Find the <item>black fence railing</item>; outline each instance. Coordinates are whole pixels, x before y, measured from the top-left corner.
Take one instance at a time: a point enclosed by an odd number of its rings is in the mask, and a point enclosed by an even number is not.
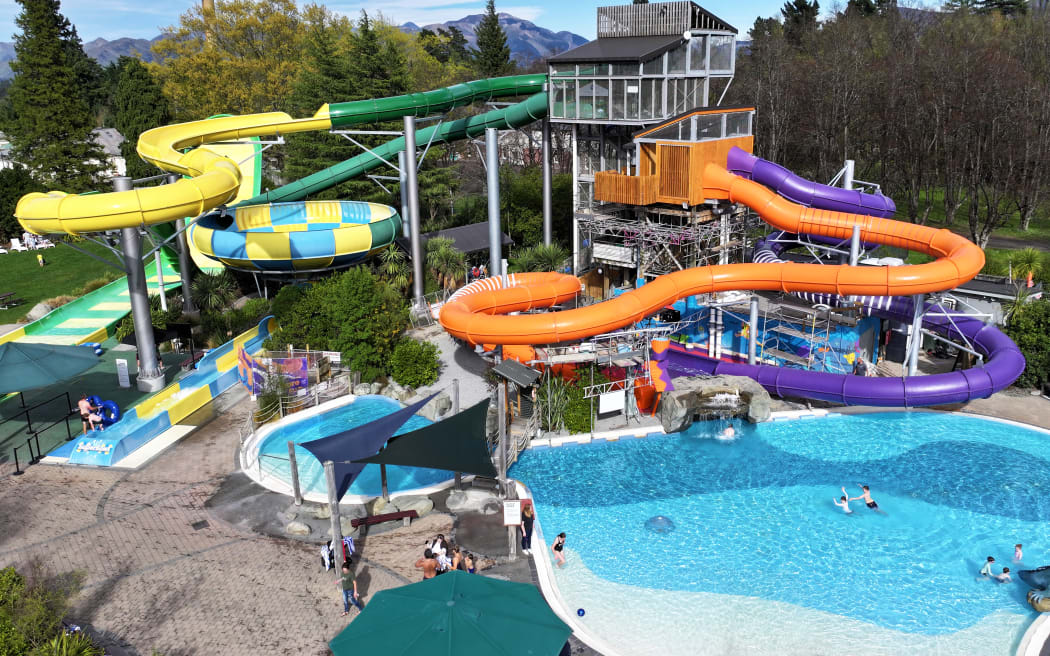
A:
[[[38,463],[43,456],[43,452],[40,445],[40,435],[48,431],[61,423],[65,423],[67,436],[65,441],[71,440],[73,436],[69,423],[70,418],[77,414],[77,409],[73,407],[72,401],[68,392],[64,392],[25,408],[0,422],[0,428],[13,421],[25,421],[25,434],[28,435],[24,444],[13,447],[13,458],[15,465],[14,476],[23,474],[19,457],[19,449],[24,449],[23,455],[28,454],[27,466]],[[34,426],[32,412],[56,401],[65,397],[65,411],[61,416],[50,423],[43,425],[39,422]]]

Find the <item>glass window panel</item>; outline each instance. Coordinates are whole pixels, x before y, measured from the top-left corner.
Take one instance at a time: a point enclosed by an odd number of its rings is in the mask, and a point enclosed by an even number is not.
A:
[[[625,80],[613,80],[611,84],[611,118],[615,120],[621,120],[625,118],[624,92],[625,84]]]
[[[718,139],[722,138],[722,114],[713,114],[711,115],[701,115],[697,117],[697,140],[714,139]]]
[[[645,138],[649,138],[663,140],[681,140],[681,123],[676,123],[662,128],[651,133],[647,134]]]
[[[749,132],[749,114],[745,112],[727,114],[726,119],[726,137],[733,137],[748,136]]]
[[[612,75],[617,76],[635,76],[639,74],[639,64],[635,63],[628,64],[612,64]]]
[[[639,101],[641,82],[636,79],[626,81],[626,108],[625,119],[639,119]]]
[[[619,150],[615,141],[611,139],[606,139],[604,142],[604,146],[602,166],[602,170],[619,170],[618,155]]]
[[[664,57],[662,55],[643,64],[643,75],[662,75],[664,71],[663,65]]]
[[[664,80],[653,80],[649,81],[653,84],[653,117],[661,117],[665,116],[664,111],[664,97],[665,87]]]
[[[579,67],[579,76],[591,76],[595,75],[596,65],[592,64],[581,64]]]
[[[609,80],[605,79],[597,79],[592,82],[594,93],[594,119],[609,119],[609,104],[610,100],[609,95]]]
[[[563,117],[573,119],[577,117],[577,81],[565,81],[566,88],[565,95],[565,113]]]
[[[693,36],[689,42],[689,66],[691,72],[704,72],[707,67],[707,62],[706,41],[704,36]]]
[[[684,74],[686,70],[687,53],[688,43],[682,45],[669,51],[667,55],[667,74]]]
[[[556,81],[553,85],[552,114],[552,117],[557,118],[564,118],[565,92],[565,81]]]
[[[589,156],[591,169],[592,173],[599,171],[601,166],[600,162],[601,154],[601,143],[599,139],[594,139],[587,142],[589,146]]]
[[[584,119],[589,119],[593,118],[593,106],[594,86],[595,82],[592,80],[578,80],[579,87],[578,102],[579,102],[578,113],[579,118]]]
[[[555,65],[551,67],[551,74],[555,76],[571,76],[575,74],[575,64],[561,64],[559,65]]]
[[[710,69],[713,71],[727,71],[731,69],[732,63],[732,59],[733,37],[729,35],[714,35],[710,36],[711,42]]]
[[[653,119],[653,80],[641,80],[641,93],[640,98],[641,108],[640,119]]]

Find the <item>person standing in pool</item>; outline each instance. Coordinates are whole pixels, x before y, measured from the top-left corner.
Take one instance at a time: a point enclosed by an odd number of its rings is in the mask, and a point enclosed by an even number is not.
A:
[[[1014,562],[1018,563],[1022,561],[1023,556],[1022,549],[1022,544],[1019,543],[1015,545],[1014,559],[1013,557]]]
[[[844,487],[841,487],[843,494],[838,501],[833,500],[834,504],[842,508],[846,514],[852,514],[852,510],[849,505],[849,500]]]
[[[886,514],[879,508],[877,503],[872,499],[868,485],[863,485],[857,484],[862,490],[862,495],[848,498],[848,501],[863,499],[867,507],[879,513]]]
[[[562,531],[556,538],[551,547],[556,563],[559,567],[563,567],[566,563],[565,557],[563,551],[566,538],[566,533]]]
[[[981,569],[979,573],[982,577],[992,577],[992,565],[995,561],[995,558],[991,556],[988,556],[986,561]]]

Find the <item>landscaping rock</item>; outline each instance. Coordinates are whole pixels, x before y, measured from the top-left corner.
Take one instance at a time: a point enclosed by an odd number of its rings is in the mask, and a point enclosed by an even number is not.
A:
[[[503,505],[499,499],[495,497],[491,497],[484,502],[481,510],[481,514],[488,515],[502,513]]]
[[[39,302],[26,314],[26,319],[30,322],[39,320],[54,309],[53,307],[43,302]]]
[[[451,409],[452,405],[451,400],[444,391],[435,397],[422,408],[418,414],[432,421],[436,421]]]
[[[373,382],[370,386],[370,394],[378,395],[382,389],[382,385],[377,382]]]
[[[408,511],[415,510],[419,518],[421,518],[433,511],[434,507],[433,501],[427,497],[417,496],[406,496],[404,497],[397,497],[392,501],[399,511]]]
[[[716,414],[722,412],[732,415],[745,415],[752,424],[769,420],[771,400],[767,391],[758,383],[750,378],[739,376],[715,376],[711,377],[680,377],[672,379],[673,390],[664,392],[661,397],[658,413],[664,430],[668,432],[681,432],[691,425],[698,414]],[[735,393],[739,395],[741,404],[737,409],[713,410],[704,402],[717,394]]]
[[[372,510],[372,514],[375,515],[383,514],[396,511],[396,507],[392,506],[386,499],[379,497],[374,502]]]
[[[284,518],[287,520],[295,520],[298,514],[296,507],[292,506],[283,513]]]
[[[341,532],[344,537],[348,536],[356,539],[359,534],[359,528],[352,526],[353,517],[348,517],[340,516],[340,528]]]
[[[319,519],[331,519],[331,511],[330,507],[326,504],[323,505],[316,505],[311,508],[311,514],[314,518]]]
[[[447,499],[446,504],[450,512],[454,513],[469,512],[483,512],[484,507],[491,501],[499,502],[498,498],[490,491],[474,489],[468,489],[466,490],[455,490],[450,493]]]
[[[311,534],[311,527],[303,522],[295,521],[290,521],[285,527],[285,532],[291,535],[305,536]]]
[[[359,396],[371,394],[371,386],[366,383],[362,383],[357,385],[353,389],[353,394]]]

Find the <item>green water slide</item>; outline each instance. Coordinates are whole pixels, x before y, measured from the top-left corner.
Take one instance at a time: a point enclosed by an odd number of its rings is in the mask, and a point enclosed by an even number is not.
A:
[[[530,95],[526,100],[507,107],[417,130],[416,144],[450,142],[482,135],[486,128],[504,129],[522,127],[547,116],[547,93],[542,90],[548,78],[542,73],[480,80],[431,91],[388,98],[332,104],[329,109],[333,129],[409,116],[425,117],[475,102],[500,97]],[[405,139],[399,137],[345,161],[268,192],[257,195],[238,204],[249,205],[300,200],[358,176],[387,162],[396,162],[397,153],[405,149]]]

